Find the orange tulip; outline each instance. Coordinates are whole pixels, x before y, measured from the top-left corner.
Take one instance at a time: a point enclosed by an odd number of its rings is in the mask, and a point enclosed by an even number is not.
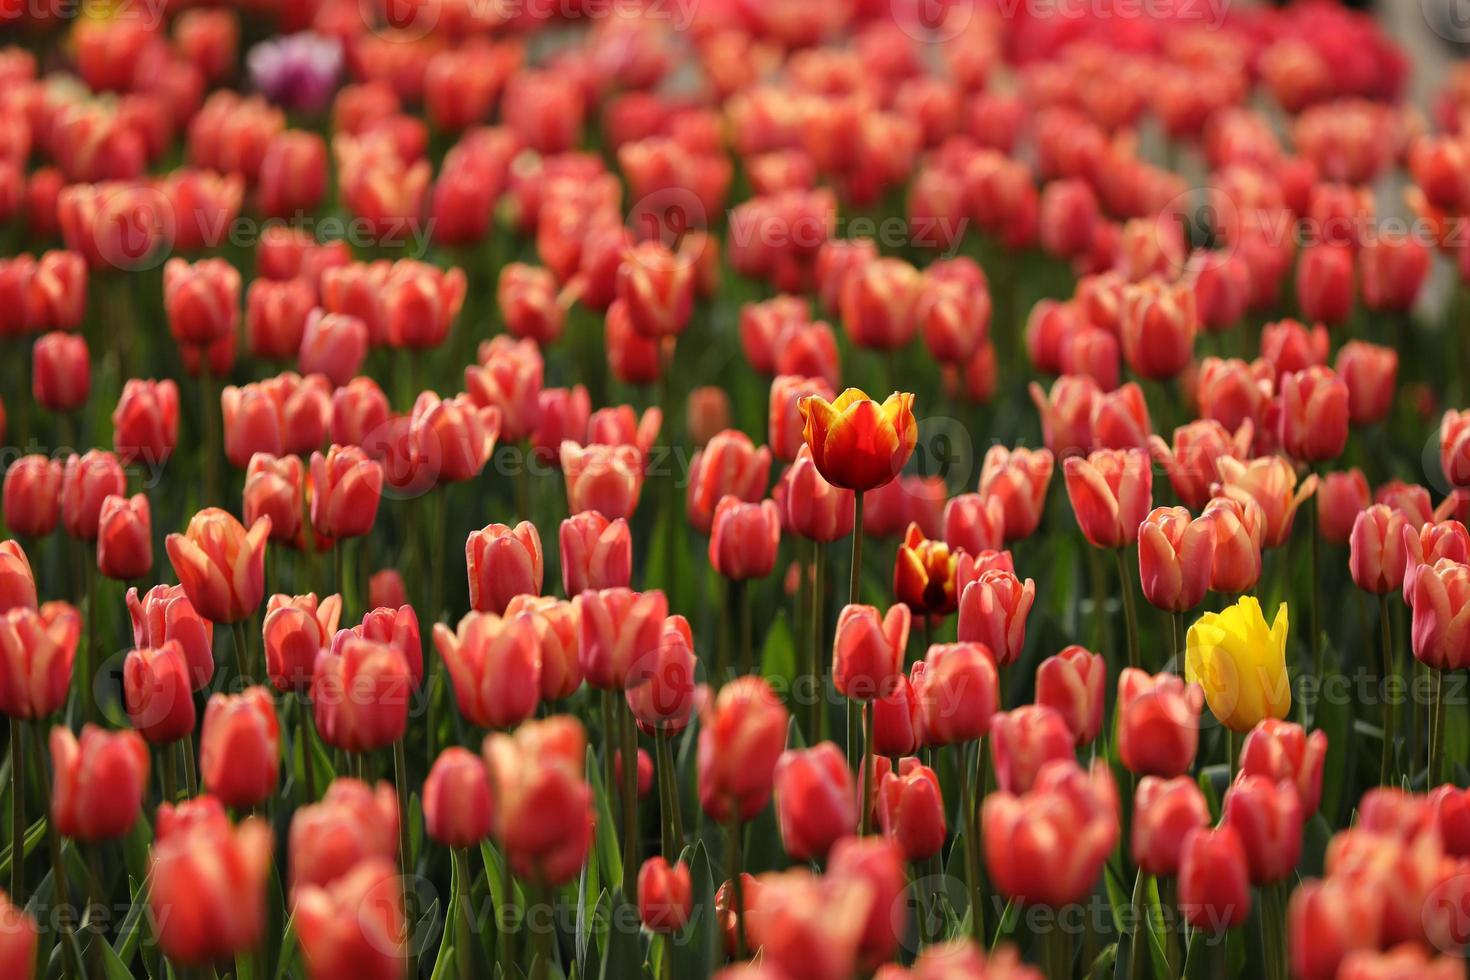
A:
[[[112,732],[89,724],[83,728],[80,740],[65,726],[56,726],[50,734],[50,751],[54,772],[51,814],[58,834],[75,840],[92,842],[115,839],[127,835],[136,821],[148,786],[149,754],[147,744],[137,732],[130,730]]]
[[[57,711],[65,702],[71,683],[76,649],[81,630],[81,619],[76,609],[63,602],[47,602],[37,610],[22,606],[15,607],[0,616],[0,712],[15,719],[38,719]]]
[[[926,539],[918,524],[911,522],[897,554],[894,573],[894,593],[896,598],[908,606],[915,615],[948,615],[957,609],[956,574],[958,556],[945,541]]]
[[[817,395],[806,396],[799,404],[805,424],[804,437],[819,471],[828,482],[836,486],[860,492],[870,490],[890,482],[902,469],[914,449],[917,438],[917,428],[912,409],[914,396],[910,393],[893,392],[881,405],[856,388],[848,388],[832,403]]]
[[[248,617],[259,605],[264,593],[264,553],[271,526],[269,517],[259,517],[248,531],[229,512],[211,507],[200,511],[192,518],[184,534],[170,534],[166,540],[166,548],[173,567],[191,603],[203,616],[217,623],[234,623]]]

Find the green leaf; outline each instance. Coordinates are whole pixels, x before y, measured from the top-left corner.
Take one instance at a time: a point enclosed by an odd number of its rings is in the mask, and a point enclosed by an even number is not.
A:
[[[46,830],[46,818],[41,818],[27,828],[22,843],[23,854],[28,857],[39,843],[45,838]],[[11,849],[8,843],[0,854],[0,876],[8,875],[11,862]]]
[[[771,682],[777,691],[791,691],[797,674],[795,643],[786,612],[783,608],[777,614],[765,636],[761,654],[761,675]]]
[[[586,775],[598,807],[594,844],[594,849],[601,864],[601,873],[608,883],[620,883],[623,876],[620,843],[610,806],[609,794],[603,786],[601,768],[590,745],[587,754]]]

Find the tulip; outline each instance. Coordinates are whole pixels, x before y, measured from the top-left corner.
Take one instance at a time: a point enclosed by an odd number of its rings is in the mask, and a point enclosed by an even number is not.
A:
[[[774,378],[770,388],[768,436],[770,450],[778,459],[795,460],[803,444],[803,424],[800,405],[805,396],[816,396],[830,402],[835,394],[824,378],[782,374]]]
[[[166,540],[166,549],[175,572],[191,604],[204,617],[217,623],[236,623],[251,615],[259,605],[264,592],[264,552],[271,525],[269,517],[257,518],[248,531],[229,513],[213,507],[201,510],[192,517],[184,534],[170,534]]]
[[[565,592],[570,597],[587,590],[626,587],[631,578],[631,536],[626,519],[609,520],[594,509],[573,515],[562,521],[559,536],[562,573]]]
[[[967,553],[972,556],[1000,549],[1004,543],[1005,517],[999,498],[982,496],[978,494],[961,494],[949,499],[945,506],[943,516],[943,538],[952,551]]]
[[[297,358],[297,367],[303,374],[319,373],[327,377],[335,387],[344,385],[357,374],[366,356],[369,343],[368,327],[359,319],[348,315],[324,312],[320,309],[315,309],[306,317]]]
[[[1255,499],[1246,494],[1235,498],[1217,497],[1210,501],[1200,519],[1213,529],[1214,553],[1210,576],[1210,589],[1227,595],[1236,594],[1254,588],[1260,577],[1262,565],[1261,545],[1265,520],[1262,509]]]
[[[835,980],[856,975],[858,950],[875,897],[866,886],[843,887],[843,882],[821,878],[806,869],[767,873],[759,877],[759,889],[744,915],[751,948],[759,950],[762,966],[779,976],[797,976],[812,980]]]
[[[1287,319],[1265,325],[1261,340],[1261,357],[1274,371],[1273,381],[1286,374],[1326,364],[1330,347],[1330,341],[1326,328],[1319,324],[1309,329],[1298,321]]]
[[[351,628],[351,633],[362,638],[391,646],[401,654],[408,666],[413,684],[416,688],[421,683],[423,674],[423,656],[418,617],[412,606],[405,604],[396,608],[388,607],[377,607],[364,614],[362,621],[358,626]],[[340,631],[334,638],[334,642],[342,642],[342,634],[347,631]]]
[[[369,579],[368,590],[368,605],[373,608],[384,607],[396,608],[406,603],[406,589],[401,574],[395,568],[384,568],[372,574]]]
[[[1288,461],[1278,456],[1256,458],[1248,463],[1227,457],[1218,460],[1223,489],[1216,494],[1242,500],[1250,496],[1258,504],[1265,519],[1263,541],[1266,547],[1277,547],[1285,543],[1290,534],[1297,508],[1316,491],[1317,477],[1310,476],[1298,486],[1296,471]]]
[[[164,303],[171,333],[180,345],[205,347],[234,332],[239,318],[240,273],[224,259],[203,259],[192,264],[181,258],[172,258],[164,265]]]
[[[389,978],[403,975],[406,968],[407,928],[403,905],[402,888],[392,862],[375,858],[366,860],[326,887],[309,885],[297,890],[293,919],[299,934],[303,961],[312,977],[357,976]]]
[[[177,443],[179,410],[177,385],[171,380],[156,381],[131,378],[125,382],[122,393],[112,414],[114,448],[123,463],[142,462],[154,469],[161,467],[170,457]]]
[[[1187,508],[1202,509],[1210,498],[1212,485],[1219,480],[1217,461],[1223,456],[1241,458],[1247,454],[1254,429],[1252,425],[1244,422],[1233,436],[1221,423],[1212,419],[1203,419],[1175,429],[1173,448],[1158,437],[1150,437],[1149,444],[1154,459],[1162,464],[1175,491]]]
[[[558,341],[563,329],[565,311],[557,296],[557,282],[554,274],[546,268],[515,262],[502,266],[497,285],[497,305],[508,330],[514,337],[530,339],[541,345],[549,345]]]
[[[324,537],[335,539],[363,536],[369,532],[375,522],[383,484],[383,467],[376,461],[371,459],[358,447],[333,445],[325,457],[319,452],[312,453],[310,514],[313,528]]]
[[[198,968],[255,948],[263,935],[265,919],[265,890],[271,871],[272,832],[264,821],[253,817],[232,828],[219,801],[206,795],[174,806],[167,803],[160,805],[155,838],[148,863],[149,909],[160,949],[174,964]]]
[[[987,648],[977,643],[935,644],[928,649],[922,672],[916,672],[913,683],[922,721],[921,726],[926,744],[936,746],[964,743],[981,738],[989,732],[992,719],[999,704],[998,676],[995,664]]]
[[[106,577],[118,580],[138,579],[147,574],[152,568],[152,539],[151,518],[148,497],[141,493],[129,498],[118,495],[112,495],[104,499],[100,513],[96,562],[99,570]]]
[[[698,747],[698,780],[700,804],[708,815],[719,823],[750,821],[764,808],[772,792],[775,766],[785,746],[789,714],[763,677],[749,676],[735,679],[721,688],[700,728]]]
[[[40,719],[58,710],[64,704],[71,684],[74,659],[81,626],[80,614],[67,603],[54,601],[42,604],[38,610],[20,606],[0,614],[0,712],[14,719]]]
[[[263,517],[270,519],[270,539],[291,546],[304,545],[303,524],[305,509],[305,468],[299,457],[292,455],[280,457],[261,452],[251,456],[242,495],[242,512],[246,521],[253,523]]]
[[[97,540],[102,504],[109,495],[126,495],[126,477],[116,457],[111,453],[98,450],[90,450],[82,456],[72,455],[67,458],[63,473],[61,489],[61,522],[67,534],[75,539],[90,541]]]
[[[1193,763],[1198,745],[1199,715],[1205,698],[1198,684],[1185,685],[1175,674],[1163,673],[1152,677],[1136,668],[1126,668],[1120,675],[1118,685],[1118,748],[1120,760],[1131,772],[1168,778],[1187,773]]]
[[[490,835],[492,825],[493,802],[483,762],[473,752],[458,746],[450,746],[442,751],[434,762],[424,783],[423,800],[425,831],[435,841],[452,848],[471,848]]]
[[[19,978],[34,977],[38,936],[38,929],[34,918],[23,908],[12,904],[8,896],[0,891],[0,973]]]
[[[1383,898],[1371,893],[1359,883],[1337,878],[1322,881],[1312,879],[1302,883],[1292,895],[1288,911],[1289,945],[1293,975],[1308,980],[1326,980],[1349,975],[1339,972],[1344,960],[1354,951],[1376,949],[1380,941]]]
[[[892,258],[879,258],[867,263],[847,276],[840,295],[840,310],[844,328],[854,344],[868,349],[891,351],[904,347],[911,341],[918,327],[914,306],[924,290],[925,280],[919,271],[903,260]]]
[[[770,449],[763,447],[756,449],[749,438],[737,430],[727,430],[716,435],[705,448],[695,453],[690,466],[687,496],[687,512],[691,526],[702,533],[708,534],[712,527],[715,509],[728,494],[751,504],[760,501],[767,487],[771,457]]]
[[[1044,391],[1035,381],[1029,387],[1030,396],[1040,415],[1045,445],[1051,453],[1064,459],[1080,453],[1085,454],[1093,444],[1092,424],[1097,403],[1103,392],[1092,378],[1078,374],[1065,374],[1054,382],[1049,392]]]
[[[611,519],[628,518],[636,508],[642,487],[644,473],[642,453],[636,446],[596,444],[581,446],[569,441],[563,441],[560,448],[560,459],[567,486],[568,511],[574,515],[587,511],[597,511]]]
[[[1236,831],[1245,850],[1252,883],[1258,885],[1270,884],[1288,877],[1294,870],[1300,856],[1304,815],[1302,802],[1294,785],[1290,782],[1278,783],[1262,776],[1242,775],[1225,794],[1222,822]]]
[[[504,618],[489,613],[471,612],[464,617],[454,632],[442,623],[436,624],[433,632],[435,644],[449,672],[461,714],[474,725],[487,728],[510,728],[527,718],[534,712],[540,697],[540,644],[534,617],[528,612]]]
[[[1417,532],[1411,524],[1402,531],[1406,555],[1403,593],[1406,603],[1412,604],[1415,577],[1421,568],[1435,565],[1440,559],[1448,558],[1460,563],[1470,562],[1470,533],[1459,521],[1446,520],[1435,523],[1425,523]]]
[[[998,786],[1008,793],[1026,793],[1031,789],[1038,775],[1048,762],[1058,759],[1074,759],[1074,739],[1063,716],[1045,705],[1034,704],[995,714],[990,721],[990,749]]]
[[[1040,771],[1034,789],[1020,796],[1004,789],[986,796],[983,807],[984,851],[991,878],[1000,893],[1023,902],[1057,908],[1083,900],[1090,893],[1119,833],[1116,790],[1105,766],[1096,766],[1088,773],[1070,759],[1051,762]]]
[[[580,662],[589,685],[602,690],[623,690],[641,681],[651,666],[659,646],[664,623],[668,615],[667,600],[663,592],[656,590],[637,592],[624,588],[585,591],[573,599],[580,621]]]
[[[783,844],[788,856],[797,861],[825,859],[834,843],[848,834],[857,823],[858,802],[851,771],[841,750],[833,742],[823,742],[810,749],[785,751],[778,759],[773,775],[777,817]]]
[[[91,387],[91,373],[87,344],[82,335],[59,332],[47,333],[37,340],[33,346],[32,377],[32,393],[37,403],[51,412],[68,412],[77,410],[86,403]]]
[[[675,253],[660,241],[645,241],[625,251],[617,276],[617,298],[624,304],[633,327],[647,338],[672,337],[683,332],[691,316],[693,304],[694,269],[687,259]]]
[[[768,576],[774,567],[780,536],[780,518],[775,502],[768,499],[757,503],[746,503],[728,495],[721,499],[715,512],[708,552],[711,566],[721,575],[735,582]]]
[[[310,689],[316,661],[336,633],[341,611],[341,597],[337,595],[328,596],[319,603],[315,592],[300,596],[272,595],[268,602],[262,630],[268,677],[278,690],[305,693]]]
[[[125,708],[133,725],[149,743],[162,744],[173,742],[192,734],[196,719],[188,662],[181,645],[175,639],[158,648],[131,650],[125,659],[123,675]]]
[[[1152,471],[1147,454],[1137,450],[1100,450],[1085,458],[1071,457],[1064,461],[1065,482],[1075,515],[1084,535],[1094,546],[1102,548],[1122,548],[1137,541],[1139,528],[1151,504]]]
[[[47,536],[53,531],[60,516],[63,475],[62,462],[36,454],[19,457],[6,469],[3,487],[3,514],[5,525],[12,534],[35,537]]]
[[[147,744],[137,732],[129,730],[112,732],[87,723],[83,728],[80,741],[65,726],[57,726],[51,730],[49,745],[54,775],[51,798],[51,814],[57,833],[77,841],[100,842],[126,836],[135,824],[148,786],[149,756]]]
[[[1353,251],[1341,244],[1317,244],[1303,250],[1298,266],[1296,282],[1296,298],[1303,315],[1308,319],[1332,326],[1345,321],[1352,310],[1354,292]]]
[[[1441,559],[1433,565],[1422,565],[1413,575],[1414,584],[1410,604],[1412,608],[1412,650],[1418,660],[1435,670],[1451,670],[1470,665],[1470,566],[1448,559]]]
[[[1339,456],[1345,447],[1348,433],[1348,405],[1349,395],[1347,385],[1328,368],[1315,367],[1285,375],[1281,380],[1280,438],[1285,451],[1297,459],[1311,463],[1327,461]]]
[[[1179,873],[1184,842],[1195,830],[1209,827],[1211,822],[1210,811],[1198,786],[1188,775],[1165,779],[1146,775],[1138,784],[1135,796],[1131,848],[1134,861],[1144,873],[1155,876],[1175,875]]]
[[[384,284],[381,297],[385,320],[387,342],[395,348],[416,351],[431,349],[443,344],[463,304],[468,282],[462,269],[452,267],[446,270],[424,263],[405,260],[395,264],[393,272]]]
[[[1112,390],[1099,394],[1093,404],[1089,423],[1093,449],[1104,450],[1147,449],[1152,437],[1152,427],[1144,394],[1137,384],[1130,382]]]
[[[976,642],[988,647],[998,666],[1007,666],[1019,660],[1024,647],[1026,622],[1035,599],[1036,587],[1034,580],[1028,578],[1023,582],[1011,572],[993,568],[963,586],[959,604],[958,638],[962,642]]]
[[[362,863],[373,859],[394,860],[398,844],[399,812],[395,791],[389,783],[379,783],[374,787],[354,779],[344,777],[333,780],[320,801],[300,807],[293,812],[289,833],[288,853],[289,857],[288,877],[292,894],[309,886],[323,887],[340,878]]]
[[[1251,898],[1247,856],[1239,834],[1227,823],[1215,828],[1200,827],[1183,838],[1179,862],[1178,902],[1186,919],[1193,927],[1218,935],[1245,922],[1249,915]]]
[[[384,748],[401,737],[406,727],[408,706],[413,680],[409,665],[398,647],[360,637],[347,632],[318,660],[311,691],[316,726],[327,744],[345,751],[361,753]]]
[[[1285,652],[1289,623],[1287,604],[1281,603],[1273,623],[1268,626],[1256,597],[1246,596],[1220,613],[1205,613],[1188,631],[1185,667],[1186,681],[1201,684],[1211,711],[1225,726],[1238,733],[1245,733],[1265,718],[1284,718],[1290,706],[1291,693],[1286,671]]]
[[[874,751],[878,757],[895,758],[915,753],[924,742],[920,709],[913,684],[909,678],[900,674],[895,690],[889,697],[874,699],[873,705]]]
[[[906,648],[911,616],[907,606],[896,604],[883,615],[874,606],[850,605],[843,608],[835,631],[833,649],[833,678],[836,689],[845,697],[864,702],[892,695],[898,682]]]
[[[894,393],[880,406],[859,389],[848,388],[832,404],[817,395],[807,396],[800,404],[805,425],[804,436],[818,471],[832,485],[861,493],[887,483],[897,475],[912,452],[917,436],[917,428],[913,418],[911,393]]]
[[[1194,396],[1201,418],[1218,422],[1228,431],[1237,431],[1246,422],[1259,423],[1265,415],[1274,390],[1275,375],[1274,366],[1268,359],[1252,365],[1238,359],[1224,360],[1208,357],[1201,362],[1195,381]]]
[[[937,776],[933,771],[913,758],[904,758],[898,773],[889,772],[884,775],[877,792],[878,819],[884,834],[899,845],[907,861],[922,862],[939,853],[944,844],[947,831],[943,800]]]
[[[132,622],[134,643],[138,648],[157,648],[175,640],[180,646],[188,664],[192,690],[198,691],[207,685],[213,674],[213,624],[198,614],[181,586],[158,585],[152,588],[140,600],[136,587],[128,590],[126,601]]]
[[[1440,462],[1442,472],[1451,485],[1457,488],[1470,487],[1470,411],[1462,412],[1452,410],[1445,413],[1440,425]]]
[[[1199,605],[1208,587],[1214,556],[1214,529],[1204,518],[1192,520],[1187,509],[1177,508],[1157,508],[1150,512],[1139,528],[1139,567],[1143,593],[1149,604],[1169,612],[1182,613]]]
[[[541,544],[536,528],[529,521],[523,521],[513,529],[504,524],[492,524],[470,534],[466,544],[466,561],[469,578],[469,593],[472,608],[482,612],[502,613],[512,597],[521,594],[539,595],[542,587],[543,567]]]
[[[1296,787],[1302,806],[1303,813],[1308,815],[1316,812],[1321,797],[1323,770],[1327,749],[1327,735],[1319,730],[1307,735],[1300,725],[1266,718],[1247,735],[1241,751],[1239,769],[1242,774],[1262,776],[1273,782],[1289,782]]]
[[[334,444],[364,446],[389,421],[391,410],[386,396],[376,382],[365,376],[358,376],[332,392],[329,431],[329,438]]]
[[[266,381],[238,387],[228,386],[221,391],[220,402],[225,431],[225,456],[235,466],[245,468],[254,454],[263,452],[274,456],[314,450],[324,437],[330,406],[330,384],[324,376],[314,375],[304,378],[288,372]]]
[[[1349,567],[1354,583],[1360,588],[1373,594],[1381,595],[1402,589],[1408,556],[1406,551],[1403,532],[1408,526],[1402,514],[1382,504],[1376,504],[1360,512],[1355,519],[1350,537],[1350,554]]]
[[[908,606],[915,615],[947,615],[958,609],[955,580],[958,557],[945,542],[926,539],[918,524],[911,522],[896,557],[894,576],[894,592],[897,599]]]
[[[859,946],[859,955],[865,968],[875,968],[892,957],[906,923],[906,917],[895,913],[906,885],[902,852],[896,844],[880,838],[861,838],[850,836],[836,842],[827,865],[829,875],[850,887],[865,888],[873,897]]]
[[[943,363],[957,363],[967,361],[988,337],[992,310],[991,296],[983,274],[972,259],[959,258],[932,263],[922,275],[922,285],[912,307],[913,320],[922,333],[925,344],[936,359]]]
[[[1171,378],[1179,374],[1191,359],[1198,325],[1194,291],[1188,283],[1166,285],[1157,280],[1148,280],[1140,284],[1126,287],[1123,294],[1124,313],[1121,329],[1123,351],[1130,368],[1141,377],[1155,379]]]
[[[1001,446],[994,446],[986,452],[979,484],[979,493],[984,498],[998,500],[1004,519],[1004,537],[1007,542],[1023,539],[1034,533],[1040,521],[1054,465],[1052,453],[1046,450],[1032,451],[1021,448],[1009,450]]]
[[[486,739],[483,754],[497,808],[495,835],[508,855],[513,872],[523,879],[545,886],[558,886],[576,877],[586,860],[595,822],[592,793],[582,776],[587,743],[579,722],[565,715],[522,724],[513,735],[494,733]]]
[[[1361,341],[1348,341],[1339,351],[1335,362],[1336,372],[1348,388],[1349,418],[1354,425],[1370,425],[1384,420],[1392,409],[1398,370],[1398,352],[1392,348]]]
[[[681,860],[671,865],[664,857],[656,856],[645,861],[639,871],[637,902],[641,923],[652,932],[670,934],[679,933],[689,921],[693,909],[690,870]]]
[[[1353,527],[1360,512],[1368,508],[1372,502],[1370,489],[1361,470],[1354,468],[1346,471],[1323,474],[1317,492],[1318,522],[1319,530],[1324,540],[1337,545],[1348,544]]]
[[[253,355],[264,359],[287,361],[296,358],[301,349],[307,322],[317,303],[317,293],[311,282],[299,278],[282,281],[259,279],[253,281],[247,291],[245,324],[248,347]]]
[[[218,693],[212,695],[206,708],[200,738],[200,769],[204,789],[229,806],[247,810],[264,802],[276,789],[280,759],[280,728],[272,696],[264,687],[254,686],[237,695]]]
[[[1106,685],[1106,665],[1102,657],[1078,645],[1071,645],[1041,663],[1037,668],[1035,699],[1037,704],[1050,708],[1059,715],[1072,733],[1075,745],[1079,747],[1090,743],[1101,730],[1104,707],[1104,689]]]
[[[19,542],[11,540],[0,542],[0,614],[16,608],[35,610],[37,606],[37,588],[29,561]]]
[[[645,410],[641,416],[635,413],[632,406],[626,404],[599,409],[589,415],[587,425],[587,436],[589,443],[616,446],[626,445],[637,449],[642,457],[646,457],[658,437],[662,424],[662,411],[655,407]]]
[[[802,537],[821,543],[829,543],[848,535],[853,529],[855,504],[853,491],[835,487],[824,478],[817,468],[809,448],[802,445],[792,466],[788,468],[781,481],[785,493],[777,492],[784,505],[786,522],[790,530]]]
[[[501,421],[501,434],[507,441],[518,442],[531,436],[540,422],[544,364],[540,351],[534,342],[501,336],[482,344],[477,353],[478,364],[467,367],[464,373],[466,391],[477,406],[498,408]]]
[[[686,728],[694,709],[696,672],[698,663],[694,653],[692,634],[685,617],[674,615],[664,620],[657,649],[641,678],[627,688],[625,696],[628,706],[640,728],[647,734],[671,736],[679,734]]]

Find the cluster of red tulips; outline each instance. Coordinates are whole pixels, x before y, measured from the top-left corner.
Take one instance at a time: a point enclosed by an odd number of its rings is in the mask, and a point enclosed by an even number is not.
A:
[[[0,3],[0,425],[0,711],[10,720],[0,795],[0,977],[378,980],[438,977],[802,980],[1077,977],[1381,980],[1462,977],[1470,927],[1470,409],[1470,351],[1470,68],[1455,68],[1425,113],[1403,100],[1409,62],[1372,17],[1315,0],[1272,11],[1203,3],[803,0],[97,2]]]

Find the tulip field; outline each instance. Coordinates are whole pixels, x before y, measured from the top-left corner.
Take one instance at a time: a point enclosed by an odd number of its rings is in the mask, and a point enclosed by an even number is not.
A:
[[[1266,6],[1239,0],[0,0],[0,980],[958,980],[1447,980],[1466,977],[1470,899],[1470,61],[1434,68],[1432,0],[1412,40],[1392,18],[1321,0]]]

